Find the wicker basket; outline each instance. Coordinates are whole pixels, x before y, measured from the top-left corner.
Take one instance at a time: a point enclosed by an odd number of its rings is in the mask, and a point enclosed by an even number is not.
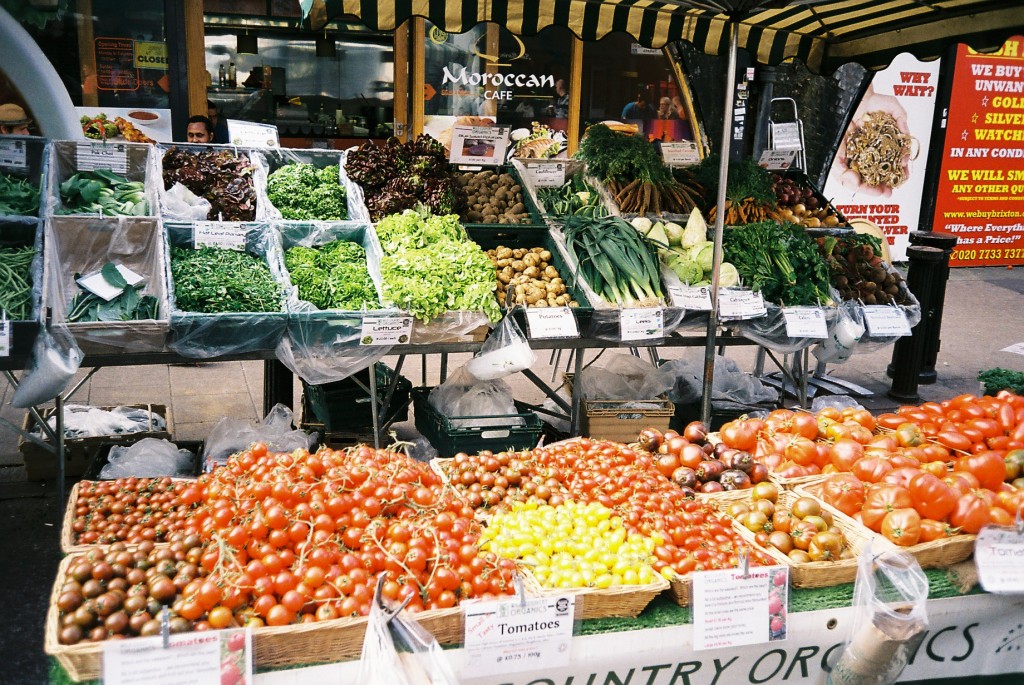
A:
[[[789,478],[782,477],[771,471],[769,473],[769,480],[778,486],[782,490],[792,490],[797,487],[821,482],[828,477],[827,474],[819,474]]]
[[[584,620],[609,617],[626,618],[634,618],[642,612],[653,599],[670,587],[669,582],[655,572],[653,583],[642,585],[623,585],[602,589],[585,587],[577,588],[547,588],[542,586],[529,570],[521,570],[526,590],[529,595],[548,596],[570,594],[576,597],[578,603],[582,604],[582,614],[577,607],[576,617]]]
[[[840,530],[853,554],[852,558],[829,561],[798,563],[774,549],[766,549],[756,545],[753,533],[744,527],[737,524],[733,525],[748,543],[758,549],[767,551],[769,555],[790,567],[791,586],[798,588],[815,588],[832,586],[855,581],[858,565],[857,557],[872,538],[871,532],[840,512],[830,511],[833,515],[833,524]],[[789,509],[794,501],[805,494],[784,489],[779,495],[776,505]],[[717,499],[711,502],[722,510],[734,501],[743,501],[750,495],[745,491],[732,491],[734,497]],[[890,549],[894,547],[890,542],[884,540],[872,543],[878,547]]]
[[[914,557],[922,568],[947,568],[971,557],[973,553],[976,535],[970,534],[959,534],[951,537],[900,548]],[[823,481],[796,488],[796,492],[800,494],[810,496],[822,501],[822,506],[832,513],[833,518],[843,517],[863,529],[867,535],[888,542],[884,537],[857,523],[838,510],[823,501],[821,494],[823,487]]]

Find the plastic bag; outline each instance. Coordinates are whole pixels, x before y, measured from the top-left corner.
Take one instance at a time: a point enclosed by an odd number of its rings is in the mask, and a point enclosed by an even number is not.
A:
[[[100,437],[132,434],[145,431],[157,432],[166,430],[166,420],[158,414],[147,409],[135,407],[119,406],[108,410],[86,405],[68,404],[64,406],[63,419],[63,430],[66,438]],[[56,417],[52,416],[47,420],[51,429],[56,429]]]
[[[195,456],[191,451],[179,448],[169,441],[155,438],[146,438],[130,446],[116,446],[111,449],[108,458],[108,463],[103,466],[99,476],[101,480],[108,480],[131,477],[189,477],[195,475]]]
[[[165,211],[171,216],[194,221],[206,221],[211,209],[211,203],[206,199],[196,195],[181,183],[175,183],[170,189],[165,192],[163,206]]]
[[[591,366],[583,369],[577,381],[580,386],[581,397],[590,400],[642,400],[655,398],[661,393],[645,394],[644,386],[650,375],[656,371],[652,365],[632,355],[626,354],[615,354],[605,367],[597,367]]]
[[[41,327],[33,346],[32,356],[11,401],[12,407],[25,408],[42,404],[53,399],[65,389],[79,368],[83,357],[82,353],[66,325],[53,324]]]
[[[857,302],[849,301],[841,304],[838,309],[836,325],[831,329],[829,338],[815,346],[812,350],[812,354],[821,362],[837,364],[845,362],[852,355],[865,332],[865,326],[863,320],[863,311]]]
[[[764,384],[757,378],[741,370],[735,361],[727,357],[716,355],[714,361],[714,371],[712,393],[712,402],[724,401],[749,406],[778,400],[778,391]],[[645,392],[658,394],[667,393],[670,400],[678,404],[686,404],[700,401],[703,391],[704,364],[702,358],[688,357],[663,363],[645,386]]]
[[[315,442],[316,435],[292,429],[292,410],[282,404],[276,404],[258,426],[247,420],[226,417],[216,424],[206,441],[203,453],[204,470],[210,471],[214,466],[225,464],[231,455],[247,448],[255,442],[265,442],[270,451],[288,452],[298,449],[309,449]]]
[[[928,580],[915,559],[904,551],[893,549],[874,554],[869,543],[859,556],[857,577],[854,589],[854,615],[851,633],[844,650],[826,680],[827,685],[888,685],[895,682],[922,639],[928,626],[927,610]]]
[[[477,353],[466,365],[467,372],[477,379],[483,381],[499,379],[530,368],[536,361],[536,355],[530,347],[529,342],[509,311],[498,324]]]
[[[522,421],[517,412],[510,387],[501,379],[482,381],[475,379],[464,365],[442,384],[431,391],[428,397],[430,404],[441,414],[452,419],[452,426],[457,428],[478,427],[498,427],[521,426]]]
[[[383,607],[379,599],[375,599],[370,610],[360,661],[359,676],[353,681],[365,685],[458,685],[459,681],[436,639],[405,612],[389,607]]]

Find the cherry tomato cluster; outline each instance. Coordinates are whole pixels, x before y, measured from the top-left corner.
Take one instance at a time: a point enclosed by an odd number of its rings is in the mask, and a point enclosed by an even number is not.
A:
[[[124,478],[108,481],[83,481],[79,484],[72,526],[74,544],[108,544],[121,541],[136,544],[146,540],[163,542],[182,537],[194,506],[185,504],[179,498],[180,493],[190,485],[187,481],[176,481],[169,478]]]
[[[442,467],[451,482],[474,509],[494,509],[507,512],[514,502],[545,503],[556,507],[567,499],[568,492],[561,486],[559,475],[552,470],[538,468],[534,463],[530,452],[515,453],[483,451],[476,455],[458,454],[450,460],[442,460]]]
[[[723,442],[708,441],[708,429],[701,421],[693,421],[686,426],[682,434],[670,429],[663,434],[653,429],[646,429],[641,434],[641,445],[658,454],[657,467],[662,474],[670,478],[688,495],[747,489],[768,479],[769,472],[766,466],[757,462],[749,452],[731,447]]]

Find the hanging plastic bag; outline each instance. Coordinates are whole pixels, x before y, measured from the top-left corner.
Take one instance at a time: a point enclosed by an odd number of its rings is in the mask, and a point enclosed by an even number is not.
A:
[[[364,685],[458,685],[458,681],[448,660],[436,639],[404,611],[404,605],[383,604],[379,589],[385,576],[381,575],[370,612],[360,662],[359,674],[355,681]]]
[[[42,326],[33,345],[32,355],[25,373],[13,395],[11,403],[15,408],[26,408],[42,404],[53,399],[65,389],[79,368],[83,357],[82,353],[66,325],[51,324]]]
[[[531,367],[536,361],[536,355],[530,347],[528,340],[509,311],[498,324],[477,353],[466,365],[467,371],[478,380],[484,381],[503,378]]]
[[[894,549],[874,554],[869,543],[859,556],[858,573],[854,589],[854,618],[850,637],[838,661],[833,667],[826,680],[826,685],[888,685],[896,681],[925,634],[928,624],[927,612],[928,580],[917,561],[909,553]]]
[[[863,320],[863,312],[858,302],[851,301],[842,303],[839,307],[836,324],[832,330],[830,337],[813,347],[812,352],[817,359],[822,362],[837,364],[847,361],[853,353],[861,340],[866,330]]]

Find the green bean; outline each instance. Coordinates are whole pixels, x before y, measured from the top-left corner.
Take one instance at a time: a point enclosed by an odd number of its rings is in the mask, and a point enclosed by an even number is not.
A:
[[[15,320],[27,320],[31,314],[32,287],[31,268],[32,261],[35,254],[35,248],[30,247],[14,248],[0,247],[0,310],[6,313],[8,319]]]

